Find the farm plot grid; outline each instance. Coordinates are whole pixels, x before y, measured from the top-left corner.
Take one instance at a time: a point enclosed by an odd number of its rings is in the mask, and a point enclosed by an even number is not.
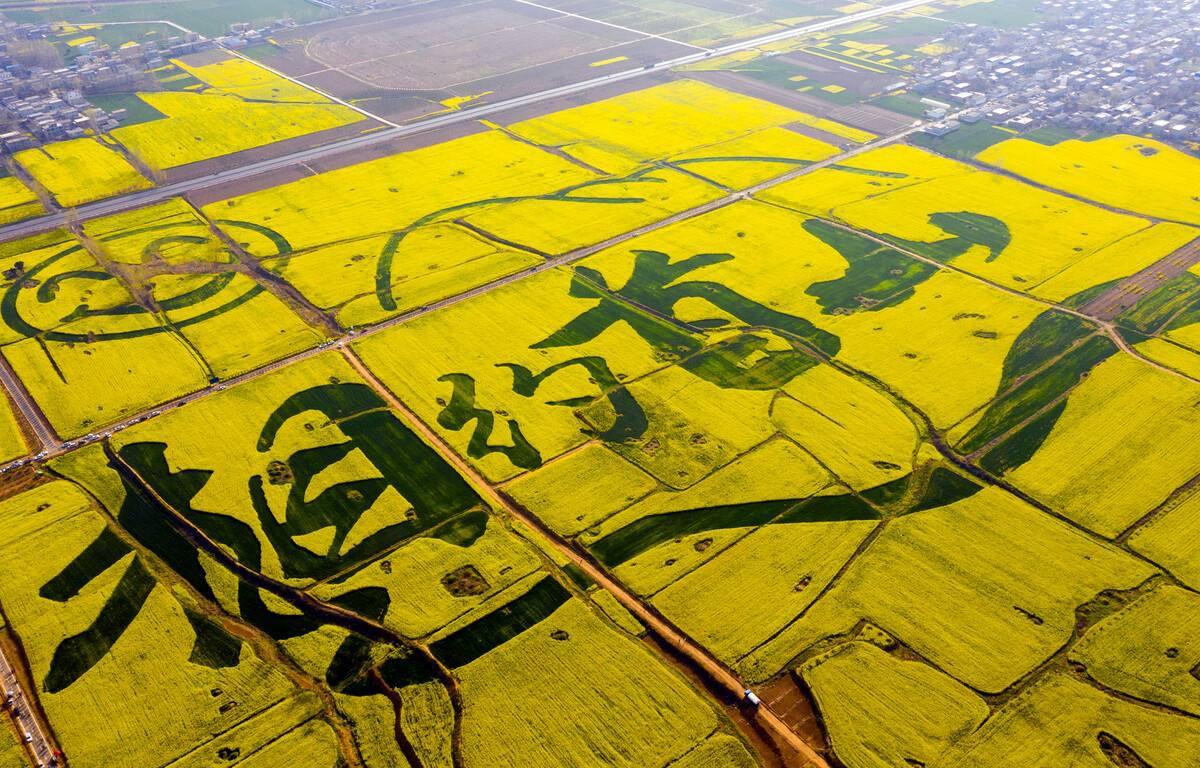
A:
[[[60,745],[77,766],[495,766],[779,766],[783,752],[747,725],[771,713],[725,709],[692,675],[714,669],[756,689],[790,683],[813,701],[829,764],[957,766],[1107,764],[1188,768],[1200,757],[1196,568],[1200,417],[1200,270],[1192,260],[1197,202],[1160,180],[1196,172],[1195,157],[1129,136],[1032,148],[1014,138],[967,163],[783,104],[685,78],[198,206],[176,199],[1,246],[0,352],[61,436],[99,438],[50,460],[37,478],[0,499],[0,608]],[[640,638],[668,631],[685,639],[684,670]],[[143,420],[160,403],[198,390],[207,393]],[[225,86],[252,91],[271,86],[249,78]],[[1143,194],[1113,192],[1114,173]],[[1124,287],[1127,303],[1096,303]]]

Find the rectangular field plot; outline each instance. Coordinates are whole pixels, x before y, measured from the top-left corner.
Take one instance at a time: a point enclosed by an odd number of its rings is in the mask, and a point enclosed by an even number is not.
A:
[[[129,757],[129,765],[168,765],[167,747],[188,753],[178,765],[201,767],[223,754],[263,768],[286,764],[341,765],[366,758],[373,764],[401,764],[402,755],[417,754],[424,765],[446,765],[453,740],[472,765],[504,764],[517,754],[534,765],[559,766],[564,755],[602,754],[616,766],[666,765],[730,725],[684,679],[626,633],[610,624],[498,516],[433,448],[421,440],[345,360],[331,352],[185,406],[54,461],[61,480],[48,486],[72,504],[21,498],[0,508],[29,547],[54,538],[59,555],[0,585],[0,603],[38,649],[33,664],[46,679],[44,700],[80,705],[110,689],[120,695],[93,708],[96,717],[121,717],[132,724],[91,736],[69,729],[62,736],[81,765],[106,765],[89,757],[132,729],[155,727],[159,700],[181,715]],[[137,651],[136,670],[161,658],[173,674],[150,699],[122,693],[137,677],[109,681],[110,672]],[[187,734],[211,709],[225,716],[192,745]],[[263,677],[252,698],[238,687],[243,670]],[[311,691],[321,685],[339,709],[336,719]],[[112,518],[108,523],[73,482],[89,490]],[[0,545],[8,565],[29,554]],[[749,756],[725,744],[720,751],[743,763]],[[158,656],[131,649],[137,643],[153,643]],[[243,698],[240,706],[222,706],[226,696]],[[297,695],[291,683],[301,680],[310,691]],[[162,656],[178,647],[181,658]]]
[[[1147,364],[1122,353],[1103,362],[1052,411],[1013,434],[996,450],[1017,453],[1023,461],[1005,461],[1006,477],[1020,487],[1085,526],[1105,536],[1114,537],[1166,499],[1170,493],[1200,472],[1200,457],[1179,447],[1191,444],[1200,429],[1200,418],[1194,406],[1200,394],[1200,384]]]
[[[14,223],[43,213],[45,209],[37,194],[18,178],[7,174],[6,170],[0,170],[0,225]]]
[[[198,88],[191,90],[172,89],[135,94],[138,98],[161,116],[155,119],[122,126],[113,130],[110,136],[152,170],[158,172],[356,123],[365,120],[361,114],[242,59],[216,58],[209,52],[167,64]]]
[[[982,768],[1013,760],[1023,765],[1045,768],[1072,763],[1099,766],[1112,763],[1112,756],[1134,756],[1144,764],[1165,768],[1187,768],[1200,752],[1200,729],[1195,720],[1106,694],[1094,687],[1061,673],[1052,673],[1036,682],[1004,706],[977,730],[945,752],[940,760],[930,765]]]
[[[71,207],[107,197],[150,187],[151,183],[116,149],[95,138],[81,138],[51,144],[35,149],[22,150],[14,155],[15,160],[64,207]]]
[[[3,353],[63,438],[83,434],[164,401],[202,388],[215,379],[226,378],[316,345],[322,339],[286,303],[259,283],[197,213],[178,200],[87,223],[82,241],[61,231],[5,243],[0,256],[8,281],[0,342]]]
[[[1195,177],[1200,171],[1200,159],[1152,139],[1123,135],[1117,135],[1089,141],[1071,140],[1048,146],[1024,139],[1011,139],[989,148],[978,156],[980,161],[1028,178],[1037,183],[1104,204],[1164,219],[1191,224],[1200,224],[1200,204],[1187,184],[1178,183],[1179,179]]]
[[[1105,588],[1124,589],[1136,586],[1156,572],[1150,565],[1113,547],[1102,545],[999,489],[960,487],[952,494],[927,492],[929,506],[892,522],[877,539],[856,558],[836,585],[784,631],[762,637],[762,643],[736,665],[750,679],[767,678],[821,638],[851,630],[863,619],[870,621],[955,678],[976,689],[989,692],[1002,691],[1051,655],[1069,639],[1075,625],[1075,609]],[[746,585],[761,595],[763,587]],[[787,575],[777,574],[776,584]]]

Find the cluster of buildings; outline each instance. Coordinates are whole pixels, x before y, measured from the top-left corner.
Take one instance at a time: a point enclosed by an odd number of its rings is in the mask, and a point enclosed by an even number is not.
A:
[[[169,59],[213,48],[219,43],[235,50],[266,41],[275,30],[295,24],[289,19],[282,19],[260,29],[247,24],[233,24],[229,35],[214,41],[195,33],[176,32],[164,26],[171,34],[131,41],[114,47],[81,28],[73,38],[62,35],[55,25],[0,21],[0,151],[13,152],[55,141],[85,136],[90,131],[107,131],[118,126],[125,116],[125,109],[115,108],[111,112],[96,106],[89,97],[106,94],[127,93],[155,88],[155,81],[150,71],[164,65]]]
[[[10,152],[48,142],[84,136],[90,130],[107,130],[115,127],[123,117],[123,109],[108,113],[92,104],[88,97],[93,94],[129,92],[147,84],[147,71],[163,64],[167,58],[211,47],[212,43],[196,35],[176,35],[161,40],[127,44],[116,49],[98,40],[87,40],[70,47],[70,56],[61,53],[57,32],[49,25],[19,24],[9,21],[0,26],[0,147]],[[81,30],[81,39],[90,36]]]
[[[967,108],[967,120],[983,119],[1021,129],[1049,125],[1085,131],[1143,134],[1177,142],[1200,142],[1200,0],[1048,0],[1040,5],[1038,21],[1019,29],[1003,30],[971,24],[955,25],[940,41],[952,51],[918,61],[911,89],[925,98],[944,103],[953,113]],[[934,130],[949,133],[956,125],[945,122]]]
[[[226,49],[239,50],[255,45],[269,42],[273,33],[278,30],[295,26],[295,21],[289,18],[284,18],[263,27],[256,27],[249,23],[235,23],[230,26],[230,34],[218,38],[216,42]]]

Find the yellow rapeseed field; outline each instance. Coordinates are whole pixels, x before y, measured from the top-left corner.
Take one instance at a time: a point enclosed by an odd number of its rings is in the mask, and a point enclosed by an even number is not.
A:
[[[1006,226],[1011,240],[999,255],[979,245],[950,262],[955,266],[1012,288],[1024,290],[1121,239],[1150,226],[1145,219],[1121,215],[1031,187],[1003,176],[978,171],[954,174],[898,189],[888,194],[842,205],[832,211],[835,217],[855,227],[908,240],[931,243],[953,237],[929,220],[932,214],[967,212],[996,218]]]
[[[500,364],[519,364],[536,376],[554,365],[589,356],[602,357],[616,378],[634,379],[659,366],[649,345],[624,323],[614,324],[593,340],[577,346],[530,349],[594,304],[569,296],[570,273],[554,269],[358,341],[355,345],[370,368],[416,413],[464,455],[479,423],[472,421],[459,430],[438,426],[438,415],[450,401],[456,385],[442,376],[461,373],[474,380],[474,408],[491,413],[495,428],[486,439],[490,446],[513,446],[509,423],[514,420],[525,440],[547,460],[587,441],[582,424],[571,408],[547,403],[600,394],[598,385],[582,365],[570,365],[547,377],[532,397],[514,393],[514,370]],[[494,452],[472,460],[491,480],[506,480],[522,470],[503,454]]]
[[[988,487],[958,502],[895,519],[819,601],[785,630],[738,663],[737,668],[751,680],[767,679],[819,639],[851,629],[861,619],[870,619],[959,681],[984,692],[1000,692],[1060,648],[1075,630],[1075,608],[1106,588],[1123,589],[1138,585],[1154,572],[1151,566],[1114,547],[1104,545],[997,488]]]
[[[1105,536],[1114,536],[1165,499],[1176,488],[1200,472],[1200,458],[1195,452],[1178,449],[1200,440],[1200,416],[1195,405],[1200,398],[1200,385],[1121,353],[1098,365],[1081,385],[1071,393],[1062,416],[1031,460],[1007,474],[1007,479],[1077,522]]]
[[[274,768],[281,766],[302,764],[316,768],[337,768],[345,762],[339,751],[337,737],[330,725],[322,719],[314,718],[273,740],[237,764],[246,768]],[[185,762],[178,768],[194,768]]]
[[[0,463],[10,461],[26,454],[29,450],[18,423],[10,400],[6,397],[0,407]]]
[[[329,354],[318,356],[258,378],[248,385],[232,388],[190,406],[165,412],[162,416],[118,433],[112,438],[116,448],[135,442],[163,442],[170,446],[170,456],[182,466],[209,468],[214,472],[192,502],[198,508],[233,517],[250,525],[257,532],[260,528],[246,479],[261,474],[271,460],[286,461],[295,451],[343,442],[347,439],[334,422],[313,411],[308,419],[293,418],[280,430],[270,451],[258,452],[258,439],[266,419],[288,396],[310,387],[329,383],[331,376],[341,381],[357,381],[357,377],[340,356]],[[411,505],[398,494],[380,500],[375,530],[400,517]],[[283,510],[290,487],[266,483],[263,487],[270,508]],[[274,550],[264,539],[262,572],[274,578],[282,578],[282,570]]]
[[[760,528],[659,593],[652,601],[655,607],[729,665],[787,626],[819,597],[877,522],[867,521],[771,524]]]
[[[606,625],[577,600],[571,600],[546,619],[457,671],[463,699],[462,750],[467,765],[492,766],[521,764],[533,768],[550,768],[568,764],[601,764],[615,768],[643,768],[649,765],[666,765],[708,736],[718,724],[715,714],[683,678],[657,660],[649,649]]]
[[[228,58],[207,64],[193,65],[184,58],[169,61],[214,89],[238,96],[248,101],[272,101],[294,103],[328,104],[332,102],[321,94],[278,75],[257,64],[242,58]]]
[[[530,141],[554,147],[590,163],[609,173],[625,173],[650,160],[661,159],[734,139],[757,130],[817,119],[769,102],[741,95],[693,80],[679,80],[513,124],[507,129]],[[600,158],[587,150],[601,150]]]
[[[670,158],[672,162],[687,161],[680,164],[691,172],[696,173],[732,189],[743,189],[810,163],[836,155],[839,149],[829,144],[788,129],[771,127],[715,144],[703,146]]]
[[[565,535],[573,535],[591,526],[648,494],[658,487],[656,480],[600,443],[590,443],[579,450],[570,452],[531,473],[525,474],[505,487],[505,492],[555,530]]]
[[[89,343],[46,341],[44,346],[34,338],[3,346],[3,354],[28,388],[60,436],[65,438],[78,436],[169,399],[203,388],[207,383],[204,371],[192,352],[173,334],[159,333],[154,335]]]
[[[1129,546],[1165,568],[1182,582],[1193,589],[1200,588],[1200,494],[1191,493],[1174,502],[1165,510],[1157,513],[1153,519],[1132,533],[1129,539]]]
[[[514,196],[546,194],[593,179],[595,175],[571,163],[517,141],[495,130],[343,168],[206,206],[203,211],[213,220],[246,221],[271,228],[287,239],[294,251],[407,229],[426,216],[461,204]],[[277,253],[254,250],[255,256],[268,257]],[[464,212],[450,212],[445,218],[459,218]],[[519,235],[508,233],[519,242]]]
[[[227,378],[261,366],[320,343],[323,337],[303,322],[283,301],[264,289],[260,290],[254,280],[244,275],[236,275],[225,288],[209,299],[181,309],[166,310],[165,315],[169,323],[181,325],[180,333],[196,350],[216,375]],[[201,290],[214,279],[212,275],[164,275],[155,279],[156,292],[166,297],[182,295],[189,290]]]
[[[1190,673],[1194,665],[1187,660],[1200,656],[1200,598],[1194,592],[1164,583],[1089,629],[1070,651],[1070,659],[1086,665],[1089,675],[1108,687],[1144,701],[1153,701],[1196,715],[1200,715],[1200,680]]]
[[[18,178],[11,176],[5,176],[0,179],[0,225],[12,223],[37,215],[44,212],[44,207],[35,193]]]
[[[1200,159],[1153,139],[1118,134],[1091,141],[1069,140],[1050,147],[1017,137],[986,148],[976,158],[982,162],[995,165],[1044,185],[1105,204],[1152,216],[1200,225],[1200,200],[1196,199],[1193,186],[1179,181],[1200,176]]]
[[[858,491],[900,478],[912,470],[914,454],[920,442],[917,428],[895,402],[866,384],[827,365],[821,365],[807,370],[782,388],[789,397],[777,399],[772,410],[772,418],[786,433],[809,451],[844,483]]]
[[[745,746],[735,737],[720,732],[712,736],[694,749],[671,764],[672,768],[750,768],[759,765]]]
[[[92,138],[80,138],[49,144],[40,148],[23,150],[14,154],[14,159],[64,207],[71,207],[107,197],[150,187],[152,183],[144,177],[117,151]]]
[[[1194,379],[1200,379],[1200,354],[1165,338],[1153,337],[1136,344],[1133,348],[1138,355],[1179,372]],[[1167,337],[1172,339],[1176,337],[1176,332],[1167,332]]]
[[[683,491],[665,490],[651,495],[587,531],[581,539],[588,543],[641,519],[673,512],[751,502],[802,499],[825,492],[832,486],[833,478],[804,450],[785,438],[776,437],[755,448]],[[723,550],[752,531],[752,527],[740,526],[678,537],[649,549],[616,567],[615,572],[625,584],[641,594],[651,595],[720,554]],[[705,540],[709,543],[698,547],[694,545]]]
[[[1045,766],[1083,765],[1102,766],[1112,763],[1097,735],[1104,731],[1134,752],[1145,764],[1160,768],[1191,768],[1200,752],[1200,724],[1194,719],[1146,706],[1138,702],[1116,698],[1063,672],[1050,672],[1035,681],[1017,696],[1003,705],[983,726],[951,747],[940,759],[930,764],[930,768],[989,768],[1000,765]]]
[[[453,545],[433,537],[420,537],[387,554],[388,567],[373,564],[334,584],[321,584],[311,590],[318,598],[329,600],[358,587],[381,587],[387,590],[391,600],[385,623],[406,637],[424,637],[449,624],[538,569],[540,563],[531,548],[504,528],[500,520],[490,520],[484,534],[467,548]],[[439,582],[443,575],[466,566],[473,566],[488,584],[488,589],[478,595],[454,596]]]
[[[121,263],[138,264],[159,261],[174,264],[195,261],[231,261],[233,257],[195,210],[183,198],[171,198],[165,201],[129,211],[89,220],[82,225],[84,233],[103,253],[106,258]]]
[[[188,662],[195,634],[174,594],[164,584],[155,585],[140,612],[108,653],[65,689],[57,692],[38,691],[40,703],[54,724],[56,737],[76,764],[133,768],[165,764],[208,742],[213,736],[243,721],[270,720],[268,714],[254,716],[294,693],[286,678],[244,645],[236,666],[216,669]],[[78,555],[105,526],[104,519],[80,490],[66,481],[58,480],[0,503],[0,521],[9,534],[0,545],[0,598],[9,621],[20,636],[35,680],[44,680],[59,642],[89,627],[135,555],[127,555],[77,595],[61,603],[38,595],[42,586]],[[299,719],[275,721],[274,737],[312,715],[315,709],[311,700]],[[130,716],[129,702],[138,702],[137,716]]]
[[[1031,293],[1051,301],[1060,301],[1092,287],[1135,274],[1200,236],[1200,230],[1174,223],[1159,223],[1124,237],[1078,261],[1030,289]]]
[[[444,686],[439,683],[425,683],[403,687],[401,691],[403,728],[425,767],[432,768],[453,768],[453,749],[452,745],[454,714],[452,704]]]
[[[915,295],[902,303],[876,311],[821,318],[821,326],[838,335],[843,344],[839,359],[880,379],[927,414],[937,427],[946,427],[960,420],[993,397],[1001,380],[1003,363],[1016,337],[1045,309],[1043,305],[1000,291],[965,276],[943,270],[915,288]]]
[[[856,156],[846,164],[822,169],[763,191],[757,197],[812,215],[829,217],[841,206],[885,194],[891,191],[943,176],[965,172],[965,168],[956,162],[907,145],[894,144]]]
[[[775,393],[769,390],[752,390],[721,387],[677,366],[671,366],[630,384],[627,389],[645,411],[649,424],[643,436],[637,439],[613,444],[613,449],[669,487],[686,488],[773,435],[775,428],[768,416]]]
[[[852,640],[803,668],[803,678],[812,691],[835,752],[843,764],[864,768],[889,768],[918,761],[929,766],[945,748],[969,734],[984,721],[990,712],[984,701],[964,686],[921,661],[905,661],[867,642]]]
[[[599,242],[721,197],[723,193],[712,185],[684,172],[662,168],[626,182],[613,182],[586,189],[564,198],[528,200],[482,209],[463,218],[482,229],[548,253],[559,253]],[[625,201],[616,203],[580,201],[592,196]]]
[[[167,117],[114,129],[110,134],[150,168],[161,171],[349,124],[363,119],[360,114],[342,105],[326,103],[284,103],[247,101],[233,95],[165,91],[140,93],[138,97]]]
[[[388,234],[342,241],[265,262],[317,306],[333,312],[343,326],[350,327],[377,321],[391,314],[431,303],[466,289],[540,263],[541,257],[495,243],[458,224],[436,223],[412,232],[404,240],[393,257],[391,286],[396,310],[386,310],[381,306],[374,289],[378,259],[387,247]]]
[[[845,274],[847,262],[836,250],[804,229],[805,216],[754,201],[740,201],[703,215],[656,230],[589,257],[579,264],[602,273],[610,287],[623,286],[632,274],[637,250],[666,252],[672,263],[702,253],[729,253],[732,259],[710,264],[688,272],[685,279],[716,282],[748,298],[777,310],[806,318],[821,325],[821,309],[816,298],[804,291],[812,284],[836,279]],[[675,306],[677,319],[686,321],[725,316],[719,309],[703,299],[686,299]],[[728,317],[733,326],[741,322]]]

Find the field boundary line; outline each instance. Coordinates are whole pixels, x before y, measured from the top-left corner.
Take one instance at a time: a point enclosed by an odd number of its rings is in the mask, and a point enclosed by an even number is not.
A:
[[[583,20],[587,22],[621,30],[639,35],[644,39],[654,39],[702,51],[710,51],[714,49],[672,39],[659,34],[651,33],[617,24],[593,18],[580,14],[545,5],[529,0],[512,0],[516,2],[525,5],[557,13],[559,15]]]
[[[384,400],[446,460],[489,498],[491,502],[529,529],[582,570],[630,611],[665,643],[691,661],[699,671],[707,676],[736,700],[741,700],[748,687],[720,661],[664,617],[649,608],[590,559],[561,538],[535,517],[511,501],[491,484],[379,380],[353,349],[344,346],[341,351],[344,358]],[[777,735],[783,743],[794,749],[815,768],[830,768],[830,764],[764,703],[755,710],[755,719]]]

